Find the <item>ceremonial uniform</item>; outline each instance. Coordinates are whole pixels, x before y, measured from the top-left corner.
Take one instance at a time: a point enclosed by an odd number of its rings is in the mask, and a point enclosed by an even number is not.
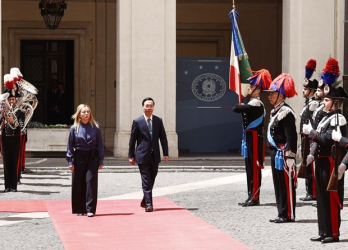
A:
[[[335,128],[345,131],[346,121],[345,117],[340,114],[339,106],[340,104],[338,99],[343,99],[348,97],[347,93],[340,87],[336,89],[330,85],[335,83],[339,75],[338,61],[334,58],[330,58],[321,74],[323,81],[325,82],[323,103],[324,107],[324,117],[319,123],[316,129],[313,129],[310,124],[303,126],[303,133],[308,135],[313,142],[311,146],[311,151],[315,152],[316,160],[316,165],[315,174],[316,178],[317,200],[318,228],[319,236],[310,239],[313,241],[320,241],[323,243],[339,242],[339,229],[341,221],[340,214],[340,210],[343,206],[344,179],[338,180],[337,190],[334,190],[332,184],[335,182],[330,182],[330,178],[337,162],[341,162],[342,158],[338,152],[342,149],[335,147],[333,149],[334,141],[332,138],[332,134]]]
[[[268,138],[271,137],[276,145],[276,147],[269,142],[271,160],[271,164],[273,179],[276,201],[278,212],[278,217],[291,220],[295,218],[296,196],[296,173],[289,171],[288,167],[283,165],[285,163],[276,164],[278,160],[277,158],[282,157],[279,153],[285,150],[284,161],[290,154],[293,158],[296,154],[297,142],[297,135],[295,121],[295,116],[293,111],[289,105],[283,102],[271,111],[270,121],[268,129]]]
[[[248,197],[245,202],[238,203],[238,205],[245,206],[255,206],[260,204],[259,199],[262,175],[261,174],[261,170],[264,166],[265,151],[264,146],[264,124],[265,110],[264,105],[260,99],[260,94],[262,90],[268,89],[272,80],[269,71],[265,69],[263,69],[256,71],[252,71],[254,75],[247,79],[250,84],[248,90],[250,101],[246,104],[238,104],[234,106],[233,111],[242,114],[243,124],[243,137],[241,149],[241,153],[245,159],[245,164],[247,179],[247,183]]]
[[[37,89],[30,83],[24,80],[23,76],[18,68],[10,68],[10,74],[4,74],[4,81],[5,93],[1,95],[2,112],[1,114],[2,150],[4,166],[5,184],[5,192],[13,191],[17,191],[17,183],[20,180],[22,168],[24,167],[25,157],[25,151],[26,131],[25,127],[30,119],[37,104],[37,100],[35,96],[37,93]],[[17,103],[17,97],[21,97],[21,103]],[[21,105],[18,108],[17,105]]]
[[[328,186],[331,174],[335,166],[331,153],[332,146],[334,142],[331,137],[332,132],[335,126],[336,112],[325,113],[323,120],[318,125],[317,129],[310,131],[309,138],[314,142],[311,147],[313,151],[316,151],[316,168],[317,198],[317,208],[318,217],[319,235],[323,235],[330,237],[339,238],[339,228],[341,220],[340,217],[340,210],[343,206],[343,193],[344,179],[340,179],[337,192],[333,191],[327,191]],[[340,115],[340,125],[342,124],[341,130],[344,129],[345,121],[344,117]]]
[[[20,182],[21,177],[22,179],[22,175],[21,175],[25,168],[26,149],[27,135],[27,129],[24,129],[21,134],[20,146],[19,161],[17,168],[17,180],[19,184]]]
[[[19,157],[21,134],[21,130],[24,125],[24,119],[25,119],[24,115],[21,111],[17,109],[18,110],[14,113],[17,119],[12,125],[3,120],[6,118],[2,118],[2,122],[5,122],[4,126],[2,130],[2,153],[4,169],[5,191],[17,191],[17,167],[19,163]]]
[[[313,129],[316,129],[319,123],[323,118],[325,113],[323,109],[324,107],[325,106],[318,101],[317,102],[312,104],[314,111],[312,117],[312,125]]]
[[[314,162],[310,163],[306,168],[306,176],[305,180],[306,184],[306,195],[304,198],[300,198],[300,200],[306,201],[315,200],[316,198],[315,170],[315,166]],[[305,105],[302,110],[300,116],[301,117],[300,124],[300,131],[302,131],[302,129],[303,125],[308,123],[312,124],[314,123],[313,118],[313,114],[317,106],[318,108],[319,104],[320,103],[316,100],[314,96],[306,100]],[[302,158],[308,156],[303,154],[304,149],[301,147]],[[305,135],[301,132],[301,141],[304,140]]]
[[[264,125],[264,115],[265,117],[264,105],[260,99],[261,98],[252,98],[248,103],[244,105],[240,104],[234,106],[233,111],[242,114],[243,122],[243,136],[245,140],[245,144],[241,150],[244,151],[245,162],[247,178],[247,182],[248,196],[247,201],[250,202],[250,201],[259,202],[259,197],[262,177],[261,170],[264,166],[264,159],[265,155],[264,146],[264,137],[263,133]],[[254,121],[258,122],[256,126],[251,125]]]
[[[303,95],[306,99],[305,104],[300,114],[301,118],[300,122],[301,142],[301,152],[303,161],[300,167],[305,167],[305,175],[304,177],[301,170],[298,175],[299,178],[305,178],[306,190],[306,196],[299,199],[305,201],[316,200],[315,175],[315,171],[314,173],[315,166],[313,162],[306,166],[303,165],[303,162],[306,161],[307,157],[309,153],[309,146],[308,137],[302,133],[302,128],[304,124],[313,123],[313,113],[319,103],[315,98],[314,93],[318,87],[318,82],[316,79],[310,80],[316,68],[316,60],[310,59],[307,63],[305,67],[305,77],[303,87]]]
[[[274,108],[271,112],[267,133],[267,137],[270,149],[271,164],[276,201],[278,214],[276,219],[271,219],[270,222],[278,223],[295,222],[296,192],[297,183],[296,178],[296,169],[295,160],[297,149],[297,135],[295,121],[295,116],[294,112],[290,106],[284,102],[285,98],[290,98],[297,94],[294,81],[290,75],[286,73],[283,73],[275,78],[266,92],[270,92],[268,99]]]

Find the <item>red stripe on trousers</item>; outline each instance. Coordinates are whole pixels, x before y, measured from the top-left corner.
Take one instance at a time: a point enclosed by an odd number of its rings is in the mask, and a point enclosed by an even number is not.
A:
[[[254,201],[258,201],[259,199],[259,178],[260,180],[259,173],[260,169],[258,165],[257,166],[258,152],[258,140],[257,131],[252,131],[253,139],[253,162],[253,189],[252,194],[254,198],[253,199]]]
[[[316,187],[315,172],[315,162],[312,162],[310,168],[311,166],[312,176],[312,180],[313,178],[312,182],[313,198],[316,198]]]
[[[339,199],[338,192],[339,191],[329,191],[330,193],[330,204],[331,218],[332,236],[335,238],[339,237],[339,209],[342,208],[342,205]],[[330,165],[330,177],[334,169],[335,165],[334,160],[332,157],[329,157]]]
[[[291,204],[290,199],[294,199],[291,197],[290,196],[290,191],[289,187],[290,185],[289,180],[289,176],[286,172],[284,168],[283,173],[284,171],[284,176],[286,185],[287,193],[287,215],[288,219],[291,219],[292,217],[291,209]],[[293,191],[292,194],[293,196]],[[289,174],[291,174],[290,172]],[[285,166],[284,167],[285,169]]]

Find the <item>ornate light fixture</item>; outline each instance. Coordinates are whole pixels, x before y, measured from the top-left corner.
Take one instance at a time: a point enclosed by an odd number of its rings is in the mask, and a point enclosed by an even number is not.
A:
[[[64,10],[66,10],[67,6],[65,0],[41,0],[39,4],[39,9],[41,10],[41,14],[45,22],[46,26],[50,29],[54,29],[58,28],[61,19],[64,14]]]

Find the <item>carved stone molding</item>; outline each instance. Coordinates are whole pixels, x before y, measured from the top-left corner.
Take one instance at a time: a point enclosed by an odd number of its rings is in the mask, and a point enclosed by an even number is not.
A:
[[[7,72],[12,67],[20,65],[20,48],[21,40],[74,40],[74,91],[75,95],[74,100],[74,106],[80,103],[90,103],[90,86],[91,78],[90,76],[92,60],[92,24],[85,22],[67,22],[61,23],[59,29],[53,31],[46,28],[43,22],[2,22],[2,46],[3,68],[4,72]]]

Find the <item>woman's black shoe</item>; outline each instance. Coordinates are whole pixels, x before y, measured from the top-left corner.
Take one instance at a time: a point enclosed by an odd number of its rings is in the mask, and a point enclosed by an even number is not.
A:
[[[7,188],[3,191],[6,192],[10,192],[10,188]]]

